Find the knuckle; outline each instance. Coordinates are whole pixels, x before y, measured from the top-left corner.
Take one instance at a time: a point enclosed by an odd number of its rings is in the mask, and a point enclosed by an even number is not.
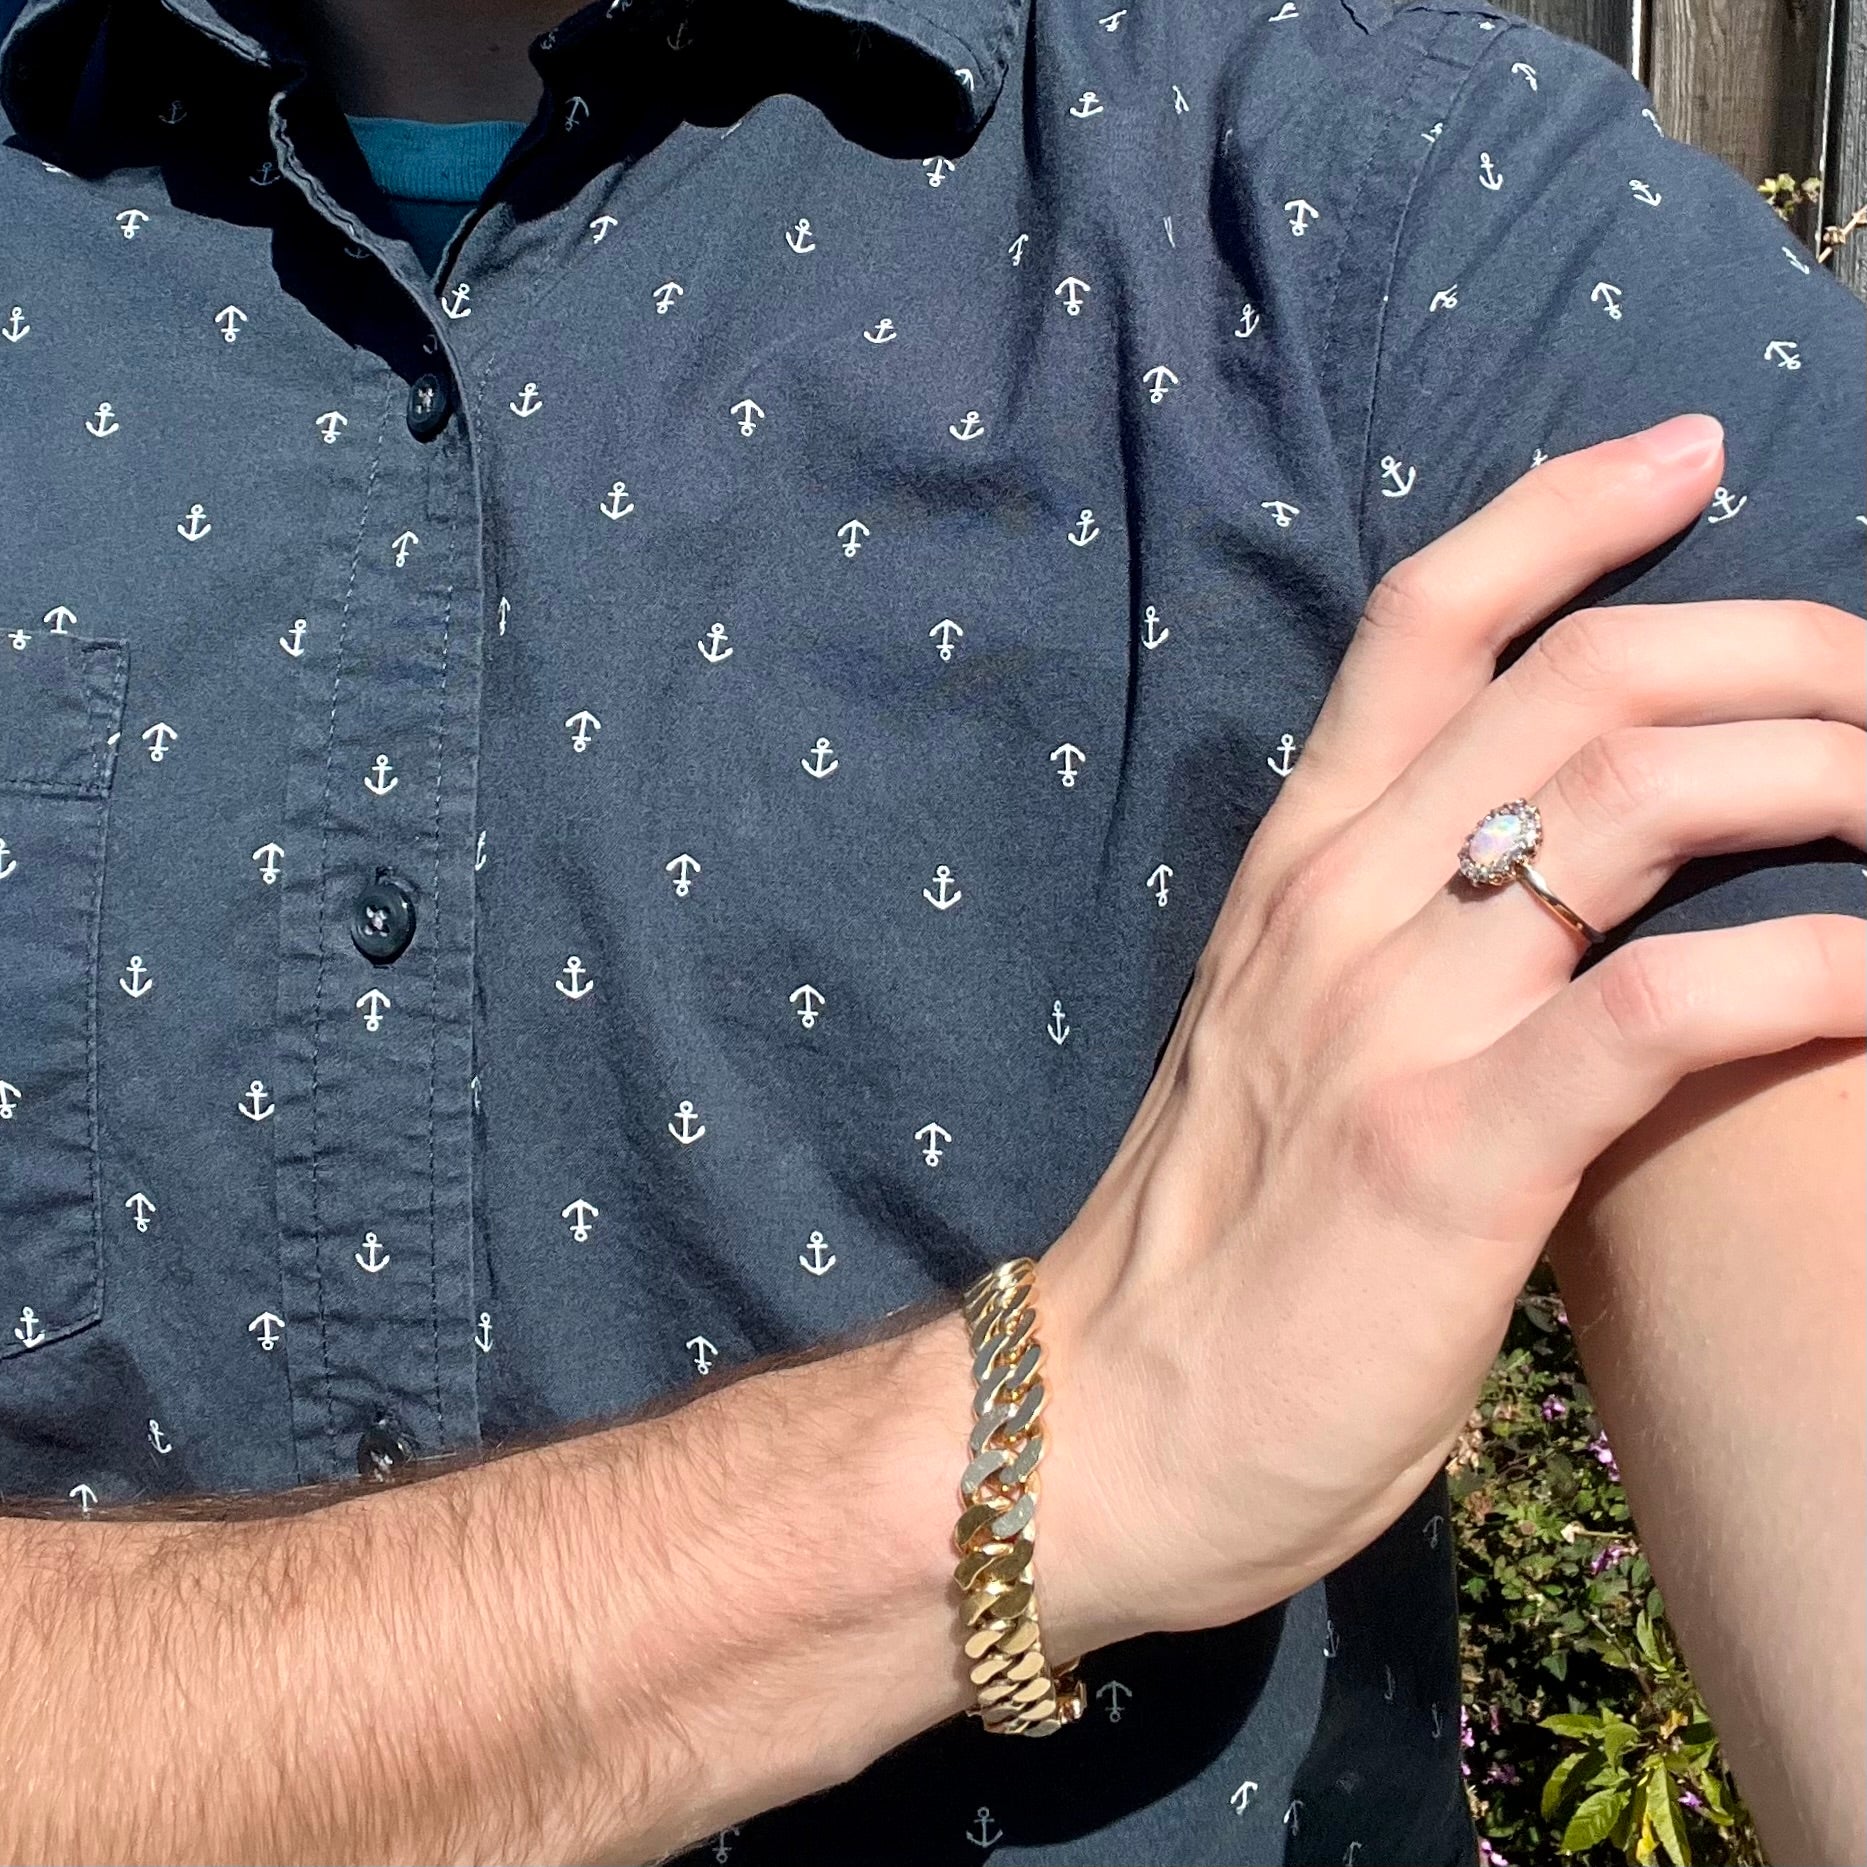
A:
[[[1531,676],[1591,697],[1627,685],[1635,669],[1632,634],[1625,616],[1606,609],[1584,609],[1558,619],[1537,641],[1526,660]]]
[[[1594,970],[1601,1009],[1617,1039],[1626,1047],[1647,1048],[1666,1033],[1675,1031],[1691,1013],[1694,994],[1674,936],[1635,939],[1616,951]]]
[[[1382,576],[1367,597],[1362,616],[1362,626],[1374,632],[1410,635],[1430,627],[1439,604],[1433,574],[1417,555],[1399,561]]]
[[[1665,743],[1651,731],[1630,728],[1606,732],[1587,742],[1557,774],[1557,788],[1564,805],[1579,818],[1613,824],[1647,821],[1664,814],[1674,795],[1675,762],[1665,753]]]

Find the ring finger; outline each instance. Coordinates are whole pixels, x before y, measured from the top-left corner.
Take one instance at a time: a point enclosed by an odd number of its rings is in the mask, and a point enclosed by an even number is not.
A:
[[[1850,723],[1796,718],[1689,727],[1630,727],[1606,733],[1583,746],[1533,799],[1542,820],[1542,846],[1531,860],[1551,890],[1586,921],[1604,933],[1632,916],[1662,888],[1681,864],[1699,856],[1791,847],[1832,837],[1867,848],[1867,733]],[[1396,959],[1408,993],[1443,1006],[1456,993],[1463,1041],[1498,1034],[1567,982],[1586,943],[1523,883],[1476,886],[1455,875],[1397,935]]]

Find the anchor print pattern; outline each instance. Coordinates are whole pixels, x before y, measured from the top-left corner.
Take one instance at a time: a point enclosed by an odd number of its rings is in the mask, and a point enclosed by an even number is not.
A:
[[[1296,772],[1347,631],[1374,579],[1542,460],[1689,407],[1716,407],[1730,432],[1724,482],[1665,564],[1664,601],[1777,582],[1856,610],[1867,529],[1840,449],[1861,424],[1861,308],[1723,165],[1668,136],[1643,89],[1600,59],[1484,6],[1033,0],[1005,38],[997,0],[942,0],[951,46],[932,57],[903,0],[760,12],[773,73],[810,67],[818,99],[775,89],[615,160],[647,89],[680,96],[705,22],[623,5],[566,21],[538,131],[539,202],[478,217],[446,270],[418,280],[396,244],[298,184],[335,167],[289,98],[290,157],[181,14],[145,77],[145,160],[90,177],[40,121],[0,148],[0,414],[36,523],[0,528],[0,1486],[76,1514],[147,1493],[349,1479],[377,1409],[434,1452],[630,1409],[889,1312],[1058,1235],[1123,1133],[1250,834]],[[861,1863],[906,1850],[889,1823],[921,1810],[941,1858],[1105,1862],[1145,1830],[1161,1861],[1463,1859],[1449,1509],[1438,1483],[1351,1565],[1265,1621],[1085,1664],[1094,1755],[1034,1746],[1032,1799],[966,1726],[811,1802],[749,1818],[683,1858]],[[1859,866],[1759,854],[1743,874],[1640,922],[1653,930],[1861,901]],[[413,934],[393,961],[358,949],[352,908],[379,865],[406,879]],[[883,153],[838,130],[839,108],[887,70],[891,121],[961,125]],[[411,380],[433,370],[467,414],[424,443],[406,425]],[[893,39],[887,62],[840,55],[825,11]],[[15,1159],[73,1164],[21,1214]],[[51,74],[8,88],[29,114],[72,92]],[[8,57],[61,58],[57,34],[15,36]]]

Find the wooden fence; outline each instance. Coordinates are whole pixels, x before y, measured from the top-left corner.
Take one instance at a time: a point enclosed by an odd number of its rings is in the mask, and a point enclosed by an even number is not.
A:
[[[1754,184],[1778,173],[1822,180],[1821,201],[1796,208],[1789,224],[1814,249],[1820,226],[1843,224],[1867,202],[1867,0],[1506,0],[1510,10],[1606,53],[1648,86],[1664,130],[1722,157]],[[1861,228],[1830,262],[1839,277],[1867,298],[1867,227]]]

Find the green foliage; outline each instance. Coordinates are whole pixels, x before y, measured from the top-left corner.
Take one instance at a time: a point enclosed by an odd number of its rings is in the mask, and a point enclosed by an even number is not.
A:
[[[1518,1303],[1507,1340],[1450,1462],[1462,1612],[1465,1770],[1486,1867],[1533,1867],[1573,1860],[1579,1867],[1705,1861],[1724,1867],[1761,1867],[1764,1855],[1720,1757],[1717,1739],[1678,1651],[1632,1523],[1613,1457],[1578,1364],[1565,1313],[1545,1267],[1541,1267]]]

